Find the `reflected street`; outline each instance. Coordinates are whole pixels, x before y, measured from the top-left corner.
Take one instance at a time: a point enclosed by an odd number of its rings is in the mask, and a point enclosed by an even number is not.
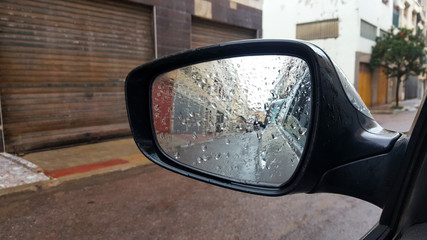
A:
[[[244,182],[278,186],[286,182],[293,174],[298,162],[298,158],[295,152],[289,144],[290,142],[281,131],[277,124],[269,124],[265,129],[254,132],[241,133],[231,136],[180,146],[177,152],[178,161],[209,173],[215,173],[224,177],[229,177]]]

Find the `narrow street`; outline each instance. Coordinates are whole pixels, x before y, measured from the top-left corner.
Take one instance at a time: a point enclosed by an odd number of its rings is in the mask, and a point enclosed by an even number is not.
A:
[[[116,172],[63,184],[57,187],[49,188],[37,192],[1,197],[0,202],[0,239],[359,239],[376,223],[381,213],[380,209],[370,204],[354,198],[329,194],[299,194],[276,198],[256,196],[224,189],[195,181],[167,171],[154,165],[150,165],[121,172]],[[377,119],[407,119],[403,128],[408,126],[409,117],[406,113],[386,116],[382,115]],[[379,121],[383,126],[388,123]]]

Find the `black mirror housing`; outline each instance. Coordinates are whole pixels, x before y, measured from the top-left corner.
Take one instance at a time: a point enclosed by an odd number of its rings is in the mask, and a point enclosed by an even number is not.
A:
[[[312,44],[299,41],[285,40],[247,40],[227,43],[191,50],[147,63],[133,70],[127,77],[125,87],[128,115],[131,129],[135,142],[144,155],[157,164],[177,173],[220,186],[236,190],[263,195],[275,196],[299,192],[315,192],[322,189],[321,183],[324,176],[328,171],[372,157],[390,152],[401,134],[384,130],[372,119],[356,109],[347,96],[334,64],[323,50]],[[311,122],[307,137],[307,143],[304,149],[300,163],[290,181],[279,187],[270,187],[251,184],[240,183],[224,177],[214,176],[179,164],[163,152],[156,141],[152,113],[152,85],[157,76],[172,70],[194,64],[226,58],[258,55],[286,55],[300,58],[307,62],[310,69],[312,88]],[[356,196],[359,190],[345,194]],[[339,193],[339,189],[330,191]]]

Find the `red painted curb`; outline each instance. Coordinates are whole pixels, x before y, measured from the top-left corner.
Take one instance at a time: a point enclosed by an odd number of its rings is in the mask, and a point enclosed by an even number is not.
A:
[[[45,174],[53,178],[57,178],[66,176],[74,174],[87,172],[102,168],[104,168],[117,165],[124,164],[128,163],[128,161],[121,159],[114,159],[106,161],[98,162],[97,162],[89,164],[72,167],[63,169],[48,171],[44,171]]]

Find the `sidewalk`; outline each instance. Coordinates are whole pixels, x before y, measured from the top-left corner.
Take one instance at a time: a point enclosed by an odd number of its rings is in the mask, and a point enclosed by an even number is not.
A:
[[[71,180],[84,178],[99,174],[116,171],[123,171],[138,166],[146,165],[151,163],[138,149],[132,138],[124,138],[98,143],[74,146],[64,148],[33,153],[18,157],[5,153],[0,153],[0,196],[23,191],[36,191],[42,188],[54,186]]]
[[[404,108],[400,109],[395,109],[391,108],[396,104],[394,102],[387,104],[376,106],[369,107],[370,110],[372,114],[391,114],[403,111],[417,111],[421,103],[421,99],[411,99],[407,100],[399,101],[399,106],[401,106]]]

